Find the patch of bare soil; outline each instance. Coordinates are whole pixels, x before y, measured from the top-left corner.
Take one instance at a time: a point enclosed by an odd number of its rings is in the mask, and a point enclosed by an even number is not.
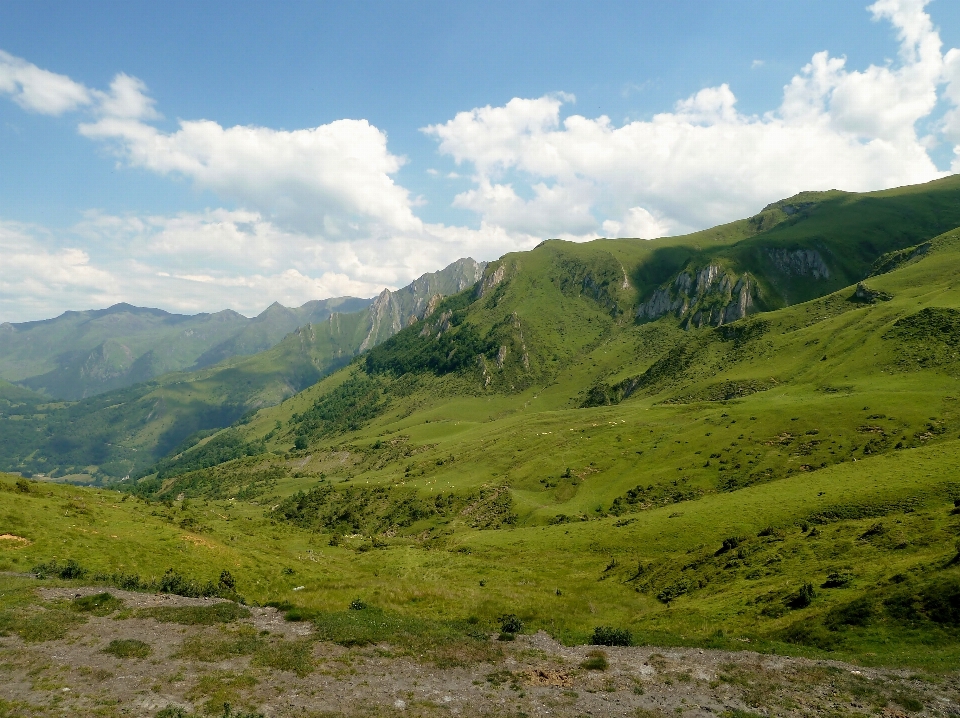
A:
[[[5,546],[18,548],[27,546],[31,543],[28,539],[12,534],[7,533],[3,534],[0,534],[0,546],[7,545]]]
[[[960,675],[918,677],[903,671],[862,668],[846,664],[743,652],[639,647],[602,649],[608,667],[591,671],[581,665],[597,647],[563,647],[543,632],[502,644],[504,659],[443,668],[398,654],[388,645],[348,648],[315,640],[307,623],[289,623],[272,608],[252,608],[249,615],[217,626],[163,623],[138,611],[213,606],[221,601],[108,590],[124,606],[108,617],[91,615],[85,623],[73,627],[64,639],[30,643],[13,634],[0,638],[0,716],[152,716],[165,707],[178,706],[191,713],[223,716],[223,703],[270,718],[296,716],[602,716],[833,715],[936,716],[960,715]],[[47,602],[100,593],[103,588],[42,588],[37,591]],[[147,657],[122,657],[103,651],[112,644],[141,642],[150,648]]]

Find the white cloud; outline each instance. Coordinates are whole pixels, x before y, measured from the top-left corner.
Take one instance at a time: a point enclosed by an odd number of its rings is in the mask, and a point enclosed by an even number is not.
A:
[[[117,286],[111,273],[91,265],[88,252],[75,246],[61,246],[51,234],[37,227],[9,222],[0,222],[0,256],[4,257],[0,265],[0,321],[44,318],[58,314],[66,307],[85,307],[91,304],[104,306],[115,302]]]
[[[399,170],[405,159],[388,152],[386,134],[364,120],[340,120],[311,129],[284,131],[261,127],[241,126],[226,128],[211,120],[181,121],[178,132],[165,133],[135,117],[106,114],[98,121],[79,125],[81,133],[90,138],[113,142],[118,152],[133,166],[140,166],[161,174],[178,174],[192,179],[197,185],[260,212],[287,227],[320,233],[327,237],[345,239],[420,229],[421,221],[414,215],[408,191],[394,182],[391,176]],[[124,108],[151,108],[136,97],[142,87],[125,86],[116,103]]]
[[[161,117],[154,107],[155,101],[146,94],[146,84],[137,78],[120,73],[112,80],[109,93],[96,93],[100,101],[99,108],[100,114],[108,117],[126,119],[157,119]]]
[[[625,237],[632,238],[651,239],[665,236],[667,232],[667,227],[647,210],[641,207],[633,207],[628,210],[621,221],[609,220],[604,221],[602,225],[604,233],[610,238]]]
[[[616,128],[606,116],[593,119],[574,114],[561,121],[560,110],[569,97],[552,95],[534,99],[515,98],[502,107],[486,107],[460,113],[446,123],[428,126],[423,131],[438,140],[440,152],[475,170],[475,187],[457,196],[454,204],[476,211],[485,220],[506,230],[553,236],[601,229],[608,234],[634,233],[647,236],[694,230],[751,214],[766,203],[804,190],[837,188],[862,191],[926,181],[941,175],[927,153],[931,138],[917,136],[917,122],[929,116],[937,104],[938,88],[946,79],[940,38],[924,8],[924,0],[881,0],[869,8],[875,19],[889,20],[898,31],[901,61],[894,67],[871,66],[863,71],[847,70],[845,59],[818,53],[785,88],[781,107],[760,117],[739,113],[734,93],[727,84],[704,89],[677,104],[674,110]],[[945,56],[954,78],[946,94],[960,105],[960,62],[954,49]],[[945,119],[945,128],[960,136],[960,114],[955,111]],[[510,184],[499,181],[509,173]]]
[[[0,50],[0,94],[10,95],[14,101],[24,109],[41,114],[58,115],[92,102],[92,95],[86,87],[64,76],[39,68],[35,65]]]
[[[293,307],[313,299],[345,295],[373,297],[385,287],[398,288],[425,272],[436,270],[463,256],[492,258],[517,249],[530,249],[541,240],[538,236],[512,233],[484,224],[477,230],[426,223],[419,232],[385,237],[371,237],[345,242],[282,229],[255,211],[216,209],[198,213],[183,213],[172,216],[118,216],[91,212],[71,230],[55,233],[33,226],[0,222],[0,322],[39,319],[59,314],[65,308],[105,307],[121,301],[186,313],[230,308],[252,317],[274,301]]]

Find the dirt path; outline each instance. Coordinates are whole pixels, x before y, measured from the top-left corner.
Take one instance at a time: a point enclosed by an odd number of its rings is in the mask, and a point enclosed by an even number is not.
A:
[[[581,666],[597,647],[563,647],[543,632],[503,644],[503,659],[444,669],[401,655],[387,645],[350,649],[312,639],[310,624],[288,622],[272,608],[251,608],[251,615],[220,625],[183,625],[137,616],[137,610],[212,606],[219,601],[109,590],[124,606],[110,616],[92,616],[58,640],[27,642],[14,633],[0,638],[0,716],[152,716],[167,706],[181,706],[186,712],[223,716],[223,703],[267,716],[554,716],[881,715],[960,715],[960,676],[918,677],[902,671],[867,669],[840,663],[737,652],[692,649],[602,648],[606,669],[593,671]],[[138,641],[146,645],[147,657],[118,657],[102,652],[113,641]],[[59,600],[103,592],[102,588],[68,589],[37,589],[49,607]],[[259,652],[243,653],[243,641],[258,642]],[[269,665],[283,665],[284,656],[301,656],[284,670]]]

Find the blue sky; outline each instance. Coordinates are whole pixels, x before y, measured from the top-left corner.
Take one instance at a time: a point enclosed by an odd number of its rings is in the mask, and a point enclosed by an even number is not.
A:
[[[555,236],[581,241],[600,236],[655,236],[680,233],[751,214],[768,202],[804,189],[867,190],[932,179],[952,170],[960,137],[960,52],[960,3],[884,0],[877,2],[774,2],[230,3],[85,3],[5,2],[0,7],[0,185],[0,321],[19,321],[123,301],[187,312],[232,308],[253,315],[276,299],[288,305],[338,293],[369,296],[466,255],[487,260]]]

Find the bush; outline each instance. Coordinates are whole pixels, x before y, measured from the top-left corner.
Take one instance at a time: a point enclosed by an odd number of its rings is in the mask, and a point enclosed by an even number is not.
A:
[[[522,633],[524,625],[521,619],[514,614],[505,614],[499,618],[502,633],[517,634]]]
[[[31,489],[30,484],[26,479],[21,477],[16,482],[15,486],[17,491],[21,493],[30,493]]]
[[[235,592],[236,586],[235,580],[232,576],[230,572],[226,570],[222,570],[218,582],[218,586],[221,591],[231,593]]]
[[[736,536],[732,537],[729,537],[723,540],[721,548],[715,552],[715,556],[718,556],[737,548],[741,542],[741,538]]]
[[[842,588],[847,586],[853,581],[853,576],[851,572],[835,571],[828,574],[826,581],[820,586],[823,588]]]
[[[802,585],[798,592],[787,599],[787,604],[794,609],[799,609],[807,607],[811,604],[816,595],[812,584],[808,582]]]
[[[45,563],[41,563],[33,567],[32,572],[36,575],[38,579],[44,579],[50,577],[54,577],[67,580],[82,579],[87,575],[88,571],[77,563],[74,559],[69,559],[62,563],[60,563],[55,559]]]
[[[599,626],[594,628],[592,639],[591,641],[592,645],[613,646],[627,646],[631,645],[632,637],[630,631],[606,626]]]

